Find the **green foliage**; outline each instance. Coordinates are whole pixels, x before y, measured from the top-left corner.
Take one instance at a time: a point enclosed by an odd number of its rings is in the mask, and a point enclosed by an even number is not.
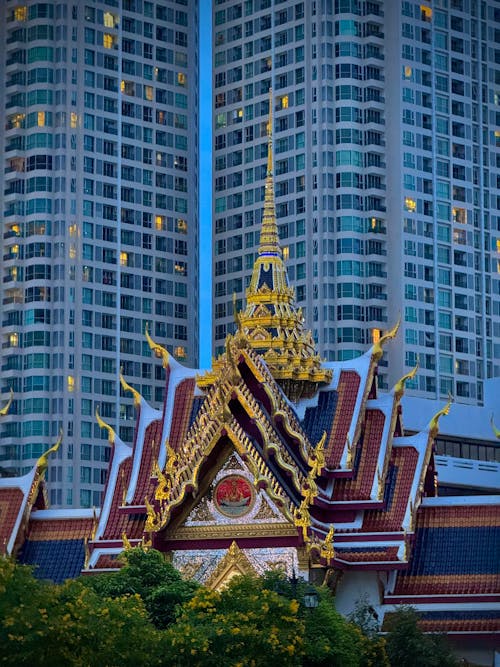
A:
[[[288,667],[301,665],[304,626],[298,615],[298,603],[263,587],[262,580],[256,577],[235,577],[226,588],[219,592],[200,588],[190,602],[185,604],[177,621],[166,630],[164,653],[167,665],[182,667],[188,665],[215,666],[219,667],[240,666],[264,667],[275,663]]]
[[[451,651],[443,636],[438,635],[426,635],[418,628],[418,614],[412,607],[402,607],[389,616],[387,623],[387,653],[392,667],[399,667],[403,665],[407,667],[454,667],[459,664]]]
[[[198,586],[195,582],[183,580],[180,574],[171,564],[166,561],[161,553],[153,549],[146,551],[140,548],[134,548],[122,553],[125,564],[118,572],[87,577],[84,582],[101,596],[116,598],[123,595],[139,595],[143,601],[151,620],[158,629],[164,628],[174,621],[177,608],[191,598]]]
[[[102,598],[79,581],[70,581],[58,586],[35,580],[30,568],[16,564],[12,560],[1,558],[0,566],[0,664],[16,666],[57,667],[99,665],[114,667],[140,664],[148,666],[159,665],[158,634],[149,621],[140,596],[126,596],[115,599]]]

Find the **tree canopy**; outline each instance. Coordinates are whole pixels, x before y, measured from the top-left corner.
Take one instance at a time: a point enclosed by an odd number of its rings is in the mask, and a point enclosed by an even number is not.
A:
[[[57,585],[35,579],[32,568],[18,564],[10,558],[0,558],[0,665],[50,667],[132,666],[193,667],[264,667],[275,663],[285,667],[401,667],[454,667],[458,664],[443,637],[422,634],[418,626],[418,615],[412,608],[402,608],[390,616],[387,635],[382,638],[371,615],[373,610],[359,607],[348,621],[335,610],[330,590],[325,587],[317,587],[318,605],[312,609],[304,607],[304,596],[311,586],[301,579],[290,580],[282,571],[271,571],[261,577],[253,576],[234,577],[223,590],[213,591],[185,579],[156,551],[136,548],[124,552],[124,565],[118,572],[84,577]]]

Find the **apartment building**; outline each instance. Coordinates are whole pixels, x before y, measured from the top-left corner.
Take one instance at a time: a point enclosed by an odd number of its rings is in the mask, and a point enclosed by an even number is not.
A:
[[[4,474],[29,471],[38,457],[63,433],[63,444],[48,472],[51,505],[99,506],[110,451],[105,434],[96,423],[95,410],[128,443],[133,439],[135,419],[132,395],[120,389],[120,374],[154,406],[162,404],[165,384],[163,365],[152,355],[144,335],[145,328],[181,362],[197,366],[198,354],[198,0],[88,0],[62,1],[6,0],[0,4],[0,38],[3,44],[0,69],[1,156],[2,162],[0,196],[2,214],[0,391],[2,403],[13,392],[13,403],[1,426],[0,465]]]
[[[263,206],[267,142],[268,90],[273,89],[276,208],[281,240],[298,303],[322,355],[329,360],[350,360],[365,351],[375,337],[402,318],[398,336],[387,348],[379,369],[380,386],[387,389],[419,362],[417,377],[406,382],[408,394],[439,399],[451,393],[457,401],[482,404],[485,378],[500,377],[500,3],[495,0],[438,0],[422,3],[394,0],[213,0],[213,74],[214,139],[213,221],[214,345],[220,353],[227,333],[234,330],[233,293],[237,294],[236,307],[241,310],[255,257]]]

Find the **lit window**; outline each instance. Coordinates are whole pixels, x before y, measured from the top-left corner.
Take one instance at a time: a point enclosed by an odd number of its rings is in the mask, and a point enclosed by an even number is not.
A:
[[[185,359],[187,355],[186,348],[182,346],[176,346],[174,350],[174,356],[177,358],[181,359]]]
[[[282,248],[283,252],[283,258],[284,260],[288,260],[289,258],[289,248],[290,247],[286,246]]]
[[[144,88],[144,99],[151,101],[153,100],[153,87],[151,86],[145,85]]]
[[[404,67],[404,78],[407,79],[411,79],[413,74],[413,70],[412,67],[407,65],[407,66]]]
[[[178,72],[177,75],[177,84],[181,86],[185,86],[186,82],[186,76],[184,73],[180,72]]]
[[[25,6],[19,6],[14,9],[14,16],[15,20],[20,21],[25,21],[27,17],[27,7]]]
[[[500,252],[500,239],[496,239],[496,250],[499,254]]]
[[[416,211],[416,201],[410,197],[406,197],[405,200],[405,208],[407,211],[414,212]]]
[[[112,49],[113,48],[115,43],[115,39],[114,36],[108,33],[104,33],[103,36],[103,44],[104,48],[108,49]]]
[[[166,228],[165,221],[165,216],[157,215],[155,217],[155,226],[158,231],[164,230]]]
[[[187,221],[184,219],[177,219],[176,224],[176,231],[185,234],[187,231]]]
[[[372,328],[372,340],[374,344],[378,342],[380,340],[381,334],[381,330],[379,329],[374,328],[373,330]]]
[[[12,246],[11,250],[11,254],[14,255],[18,255],[19,251],[19,245],[15,244],[17,245]],[[500,243],[500,241],[499,241],[496,243]]]
[[[123,251],[120,254],[120,264],[123,266],[127,266],[128,264],[128,253],[127,253]]]
[[[103,18],[103,25],[106,27],[110,28],[114,28],[116,23],[116,18],[113,14],[109,12],[105,12]]]
[[[18,346],[19,338],[19,334],[14,332],[9,334],[9,343],[10,347],[16,347]]]
[[[69,250],[69,256],[72,260],[73,259],[76,257],[76,249],[74,244],[71,244]]]
[[[69,230],[70,236],[75,236],[77,233],[77,227],[76,223],[74,223],[69,226]]]
[[[427,22],[431,22],[432,18],[432,9],[429,7],[425,5],[421,5],[420,7],[421,13],[421,18],[422,20]]]
[[[285,95],[280,98],[280,108],[283,109],[288,108],[289,104],[289,100],[288,95]]]
[[[467,222],[467,213],[466,209],[462,208],[454,207],[452,209],[453,222],[462,224],[466,224]]]
[[[68,392],[73,392],[74,390],[74,383],[75,385],[74,377],[70,375],[67,378],[67,386]]]
[[[495,138],[495,143],[496,147],[500,147],[500,132],[499,130],[495,130],[494,134]]]
[[[40,110],[37,114],[37,124],[40,128],[41,127],[45,126],[46,120],[45,112],[41,111]]]
[[[78,117],[77,113],[73,112],[71,112],[70,119],[70,124],[71,128],[76,128],[77,126],[78,121]]]

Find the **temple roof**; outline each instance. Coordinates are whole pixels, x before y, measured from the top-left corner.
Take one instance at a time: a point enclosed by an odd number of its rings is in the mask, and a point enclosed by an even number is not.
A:
[[[246,306],[244,310],[235,314],[238,330],[237,336],[245,341],[248,346],[264,358],[268,367],[289,398],[295,401],[302,397],[313,395],[319,386],[331,379],[331,371],[322,365],[310,330],[304,329],[304,319],[301,309],[296,306],[294,289],[290,287],[282,250],[280,246],[275,206],[273,167],[272,132],[272,88],[269,102],[270,116],[268,126],[268,154],[263,215],[257,258],[254,265],[250,283],[246,293]],[[210,373],[204,384],[213,379]]]

